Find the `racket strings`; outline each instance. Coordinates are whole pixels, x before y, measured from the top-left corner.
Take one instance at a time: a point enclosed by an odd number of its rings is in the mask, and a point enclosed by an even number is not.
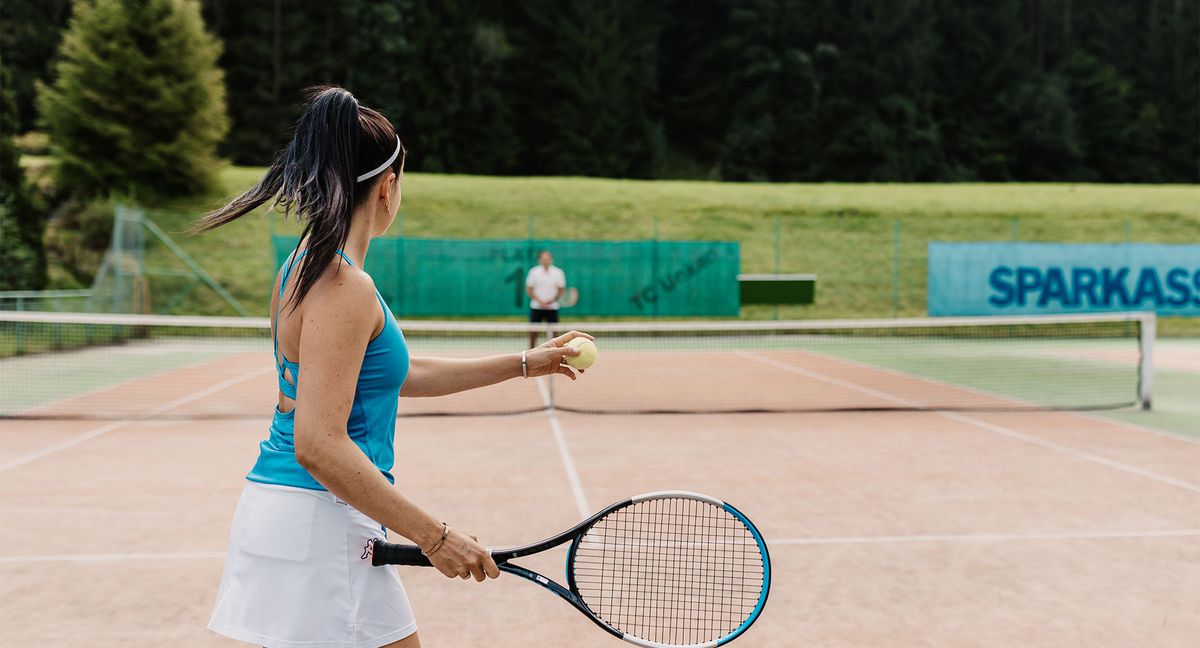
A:
[[[717,640],[735,631],[752,613],[763,594],[764,566],[762,553],[750,530],[737,518],[723,508],[702,501],[684,498],[654,498],[620,509],[597,521],[577,543],[572,566],[577,592],[595,615],[623,633],[663,644],[685,645]]]

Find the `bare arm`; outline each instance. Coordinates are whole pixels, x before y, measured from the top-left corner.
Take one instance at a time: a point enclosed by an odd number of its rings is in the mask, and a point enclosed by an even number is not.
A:
[[[362,359],[375,325],[376,306],[373,288],[366,277],[344,272],[317,285],[306,298],[321,305],[304,309],[300,341],[300,352],[304,368],[303,380],[298,381],[295,429],[295,448],[298,462],[332,493],[366,515],[406,537],[427,550],[437,545],[443,530],[442,522],[406,498],[383,477],[379,470],[348,437],[346,424],[353,400]],[[461,533],[453,532],[430,559],[446,576],[474,575],[480,581],[485,575],[494,576],[499,572],[484,549]]]
[[[425,397],[446,395],[497,383],[522,376],[520,353],[472,359],[454,359],[430,357],[413,358],[401,392],[403,397]],[[577,349],[564,346],[568,340],[578,337],[593,339],[590,335],[577,331],[571,331],[527,352],[526,362],[528,375],[532,377],[559,373],[575,379],[575,373],[562,363],[562,358],[579,354]]]

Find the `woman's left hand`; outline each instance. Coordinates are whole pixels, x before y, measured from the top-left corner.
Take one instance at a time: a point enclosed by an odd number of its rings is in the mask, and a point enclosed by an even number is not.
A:
[[[576,372],[562,361],[567,357],[580,355],[578,349],[565,346],[571,339],[580,338],[594,340],[593,336],[582,332],[573,330],[550,340],[526,353],[527,376],[532,377],[556,374],[566,375],[573,380],[576,379]],[[583,369],[578,371],[583,374]]]

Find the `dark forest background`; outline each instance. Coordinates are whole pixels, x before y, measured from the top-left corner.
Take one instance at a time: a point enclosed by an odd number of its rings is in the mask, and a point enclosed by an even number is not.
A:
[[[320,82],[342,83],[395,121],[411,152],[410,168],[434,172],[785,181],[1010,181],[1195,182],[1200,179],[1200,2],[1193,0],[611,0],[203,0],[207,28],[222,41],[230,129],[220,153],[238,164],[266,164],[299,113],[300,88]],[[51,82],[52,62],[71,10],[69,0],[5,0],[0,11],[0,51],[13,76],[19,131],[37,128],[35,81]]]

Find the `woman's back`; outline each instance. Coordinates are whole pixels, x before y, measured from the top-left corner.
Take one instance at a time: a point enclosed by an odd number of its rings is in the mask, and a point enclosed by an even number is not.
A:
[[[269,435],[260,445],[260,455],[246,478],[255,482],[320,490],[326,490],[297,460],[295,445],[295,421],[297,408],[302,407],[296,400],[296,386],[301,375],[299,349],[302,308],[289,308],[289,281],[295,268],[303,262],[308,250],[302,250],[287,261],[280,272],[277,289],[274,294],[272,327],[280,402],[275,409]],[[388,480],[393,483],[394,437],[399,393],[408,371],[409,354],[403,335],[376,289],[375,298],[382,312],[383,325],[367,345],[359,370],[353,402],[346,425],[347,434]],[[309,298],[306,308],[321,308],[319,291]],[[338,250],[339,261],[354,267],[353,262]],[[351,270],[338,267],[338,272]]]

